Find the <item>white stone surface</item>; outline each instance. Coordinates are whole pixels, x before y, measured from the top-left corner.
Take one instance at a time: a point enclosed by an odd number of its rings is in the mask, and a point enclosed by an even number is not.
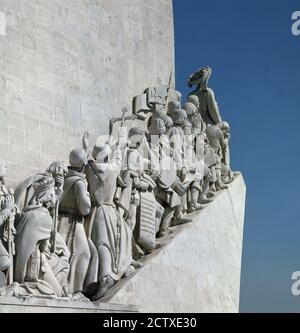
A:
[[[101,303],[92,303],[88,301],[74,301],[59,299],[49,299],[25,297],[24,298],[8,297],[0,297],[0,314],[3,313],[134,313],[138,311],[134,306],[126,305],[107,304]]]
[[[121,113],[122,108],[126,105],[130,107],[134,96],[142,93],[149,86],[168,83],[170,74],[174,66],[174,46],[172,0],[47,0],[0,0],[0,11],[6,12],[7,30],[6,36],[0,36],[0,158],[9,162],[9,181],[19,181],[30,175],[43,170],[53,161],[59,159],[67,160],[69,150],[81,145],[81,137],[86,129],[92,134],[92,141],[99,135],[108,133],[108,119]]]
[[[199,213],[192,214],[194,222],[178,228],[168,239],[164,239],[161,249],[157,250],[146,259],[145,266],[128,279],[122,281],[119,285],[115,286],[103,301],[126,304],[132,304],[138,307],[141,312],[160,312],[164,313],[183,312],[209,313],[222,312],[239,312],[240,279],[242,255],[244,217],[246,188],[241,174],[231,185],[229,189],[220,193],[214,202]]]
[[[5,36],[6,32],[6,17],[4,12],[0,11],[0,36]]]

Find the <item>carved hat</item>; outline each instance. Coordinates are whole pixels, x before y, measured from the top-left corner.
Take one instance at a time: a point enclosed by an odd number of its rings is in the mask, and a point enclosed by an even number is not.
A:
[[[67,175],[68,171],[68,169],[64,161],[56,161],[52,163],[51,164],[47,169],[46,172],[53,175],[58,174],[65,175],[63,176]]]
[[[87,165],[88,160],[86,151],[84,149],[80,148],[72,150],[69,156],[69,162],[71,166],[72,167],[77,168],[81,168],[86,165]]]
[[[95,145],[93,149],[92,155],[95,160],[104,159],[108,157],[112,152],[112,150],[109,144],[105,143],[107,144],[97,145]]]
[[[187,115],[185,111],[183,110],[177,110],[173,113],[172,117],[173,123],[177,125],[183,125],[187,119]]]
[[[137,135],[142,136],[146,135],[145,134],[145,130],[142,128],[138,127],[134,127],[130,129],[129,134],[129,138],[133,138],[132,137]]]
[[[188,117],[194,116],[198,111],[198,108],[195,106],[196,105],[190,102],[186,102],[183,107],[183,108],[186,112]]]
[[[192,94],[188,96],[187,101],[186,103],[190,103],[194,104],[194,106],[198,109],[200,107],[200,103],[199,98],[197,95]]]
[[[153,117],[151,121],[151,124],[149,128],[149,134],[152,135],[161,135],[165,133],[166,131],[166,126],[164,120],[160,117]]]
[[[168,106],[167,113],[169,116],[172,116],[173,112],[175,112],[177,110],[181,109],[181,105],[179,101],[172,100],[168,102]]]

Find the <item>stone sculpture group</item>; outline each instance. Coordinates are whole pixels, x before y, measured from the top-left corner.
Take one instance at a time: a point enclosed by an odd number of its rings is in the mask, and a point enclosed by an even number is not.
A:
[[[191,222],[187,214],[201,209],[213,201],[216,192],[225,189],[235,176],[230,167],[230,154],[229,149],[230,129],[228,123],[222,121],[213,91],[207,86],[212,69],[204,67],[189,77],[187,85],[197,87],[188,97],[185,103],[181,104],[181,93],[168,86],[152,87],[134,99],[132,116],[126,117],[126,108],[121,118],[110,120],[110,136],[107,142],[90,147],[88,132],[83,136],[83,147],[73,150],[70,154],[68,167],[62,162],[53,162],[47,170],[24,181],[14,191],[5,184],[7,168],[4,162],[0,163],[0,285],[0,296],[74,297],[84,295],[93,301],[101,299],[121,278],[129,276],[134,270],[142,267],[141,258],[157,248],[157,238],[172,232],[172,227]],[[142,125],[127,129],[127,121]]]

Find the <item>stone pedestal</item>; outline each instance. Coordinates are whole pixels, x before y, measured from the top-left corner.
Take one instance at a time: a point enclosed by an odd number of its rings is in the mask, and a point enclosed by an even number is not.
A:
[[[136,271],[134,275],[127,279],[123,280],[110,291],[103,301],[114,303],[133,304],[142,312],[160,312],[164,313],[181,312],[213,313],[218,312],[239,312],[240,279],[242,255],[243,233],[245,201],[246,190],[243,178],[240,174],[235,181],[230,185],[228,190],[220,192],[214,202],[200,212],[192,214],[193,222],[187,225],[175,228],[173,234],[161,240],[161,248],[153,252],[150,256],[146,258],[142,269]]]
[[[159,241],[160,248],[144,259],[144,267],[138,270],[128,278],[120,281],[116,286],[112,288],[101,302],[93,303],[88,301],[76,300],[28,298],[0,297],[0,312],[17,312],[30,313],[34,312],[77,313],[121,313],[142,312],[181,313],[194,312],[198,313],[231,312],[239,312],[240,279],[242,252],[245,200],[246,190],[242,175],[239,175],[229,188],[219,193],[214,202],[201,211],[191,215],[193,222],[183,226],[173,228],[173,233]]]
[[[0,272],[0,289],[6,286],[6,281],[5,274],[2,272]]]
[[[98,302],[94,303],[87,301],[73,301],[61,299],[32,298],[0,297],[0,313],[136,313],[138,309],[134,306],[103,303]]]

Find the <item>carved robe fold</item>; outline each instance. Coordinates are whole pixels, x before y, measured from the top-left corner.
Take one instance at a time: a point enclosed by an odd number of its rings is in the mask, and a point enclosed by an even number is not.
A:
[[[89,268],[91,257],[91,250],[89,242],[85,233],[84,224],[84,217],[90,213],[91,205],[90,196],[87,190],[86,179],[85,175],[70,169],[67,176],[65,177],[64,190],[60,203],[59,214],[60,212],[58,230],[66,243],[71,254],[70,259],[70,271],[68,279],[69,284],[68,289],[69,293],[73,294],[84,290],[84,283]]]
[[[118,281],[130,267],[132,260],[131,246],[132,232],[117,209],[114,203],[114,199],[117,188],[117,179],[120,173],[122,162],[121,158],[117,157],[114,163],[98,163],[90,161],[86,171],[92,203],[92,209],[90,221],[90,225],[88,226],[89,234],[97,250],[99,258],[99,264],[97,272],[97,281],[93,281],[90,276],[90,283],[101,281],[102,278],[109,276],[114,280]]]
[[[54,291],[57,296],[61,296],[64,294],[63,289],[69,267],[68,260],[69,253],[63,241],[58,236],[57,241],[57,252],[48,260],[45,255],[40,249],[40,245],[50,239],[53,223],[51,216],[46,208],[39,206],[29,206],[24,211],[20,218],[16,228],[17,233],[15,239],[15,244],[16,252],[14,270],[14,280],[21,284],[28,282],[37,282],[41,280],[49,284],[50,288]],[[51,265],[54,269],[52,270]]]

